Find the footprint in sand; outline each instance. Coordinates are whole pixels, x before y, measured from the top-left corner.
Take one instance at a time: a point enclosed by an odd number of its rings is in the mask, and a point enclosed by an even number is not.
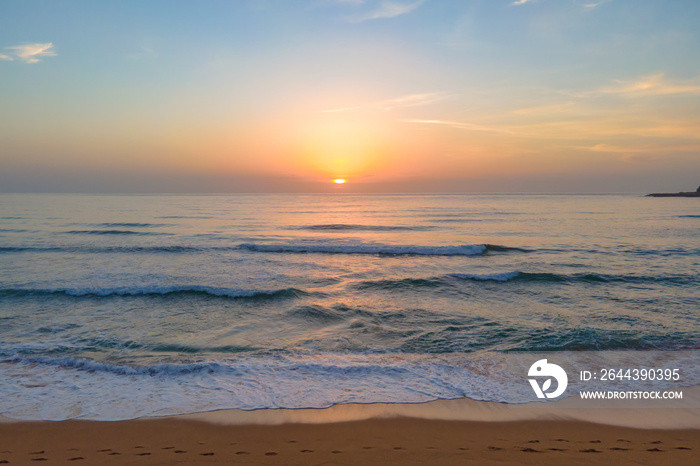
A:
[[[395,450],[404,450],[404,448],[402,447],[397,446],[397,447],[392,448]]]
[[[662,452],[666,451],[658,448],[650,448],[652,449],[648,449],[645,451],[652,452]]]
[[[172,452],[178,454],[187,453],[187,451],[181,450],[176,450]]]
[[[617,442],[622,442],[631,443],[631,441],[630,440],[622,439],[618,439]]]
[[[562,442],[569,442],[569,440],[561,438],[557,439],[555,439],[555,441]]]
[[[101,450],[96,451],[98,452],[109,452],[113,450],[110,449],[103,449]]]
[[[674,447],[674,449],[681,450],[692,450],[691,448],[683,446],[678,446],[680,447]]]
[[[43,450],[40,451],[28,453],[32,455],[37,454],[43,454],[46,452]]]
[[[312,453],[315,451],[313,450],[304,449],[299,451],[302,453]]]
[[[268,456],[275,456],[279,453],[273,451],[271,452],[266,452],[265,455]]]
[[[33,458],[32,461],[48,461],[48,459],[46,458],[41,457],[37,458]]]
[[[601,440],[592,440],[588,443],[601,443]]]
[[[503,449],[498,447],[493,446],[489,446],[488,449],[492,451],[499,451]]]
[[[611,447],[610,450],[617,451],[627,451],[631,450],[629,448],[615,447]]]
[[[587,453],[601,453],[601,451],[594,449],[586,449],[584,450],[579,450],[580,452]]]
[[[214,452],[208,452],[204,453],[200,453],[201,456],[213,456],[214,454]]]
[[[7,460],[0,460],[0,464],[7,464],[10,462]]]
[[[362,448],[366,450],[374,449],[374,447],[372,446],[363,446]]]
[[[137,456],[149,456],[152,454],[149,452],[145,452],[141,453],[138,453]]]
[[[331,453],[335,454],[339,454],[344,452],[338,450],[334,450],[332,451],[331,452]]]
[[[86,458],[82,457],[72,457],[74,458],[69,458],[68,461],[74,461],[83,460]]]
[[[164,447],[161,449],[166,450],[173,449],[176,447],[172,446],[168,446],[170,447]]]
[[[121,453],[117,452],[113,452],[109,453],[109,455],[121,455]]]
[[[663,442],[658,440],[656,441],[648,442],[651,444],[660,444]]]
[[[542,451],[527,447],[520,450],[520,451],[525,452],[532,452],[539,453]]]
[[[134,446],[135,449],[143,449],[144,447],[139,445],[138,446]]]
[[[239,455],[246,455],[250,454],[249,452],[245,451],[238,451],[234,454]]]
[[[531,440],[526,443],[538,443],[541,441],[537,440]]]
[[[460,447],[457,449],[464,451],[466,451],[470,449],[468,448],[464,447]]]
[[[299,443],[295,440],[290,440],[286,443],[293,443],[291,444],[295,443]]]

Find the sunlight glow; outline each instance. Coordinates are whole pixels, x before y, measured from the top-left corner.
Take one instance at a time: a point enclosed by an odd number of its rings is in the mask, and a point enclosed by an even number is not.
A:
[[[333,182],[337,184],[342,184],[346,183],[346,180],[344,179],[334,179]]]

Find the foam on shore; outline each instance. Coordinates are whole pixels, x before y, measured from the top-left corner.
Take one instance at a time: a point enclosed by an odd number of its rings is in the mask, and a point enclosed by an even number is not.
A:
[[[265,409],[248,411],[240,410],[222,410],[177,416],[183,419],[201,420],[212,423],[230,425],[253,424],[275,425],[291,423],[331,423],[383,418],[405,417],[435,420],[488,422],[509,422],[535,420],[542,421],[580,421],[615,426],[649,429],[700,429],[700,408],[690,406],[700,406],[700,386],[682,388],[684,399],[665,405],[674,407],[655,407],[651,401],[647,405],[651,407],[626,408],[618,402],[612,401],[602,404],[596,403],[597,408],[587,408],[588,401],[577,398],[571,398],[544,403],[531,403],[518,405],[462,399],[456,400],[439,400],[423,403],[400,403],[344,404],[322,409]]]

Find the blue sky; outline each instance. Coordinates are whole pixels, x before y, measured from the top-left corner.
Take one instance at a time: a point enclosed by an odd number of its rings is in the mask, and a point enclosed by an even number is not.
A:
[[[695,189],[700,166],[700,1],[607,0],[451,1],[444,0],[172,1],[5,1],[0,4],[0,174],[2,191],[119,192],[258,192],[273,191],[310,192],[342,189],[348,192],[494,191],[631,191]],[[342,176],[350,181],[339,189],[327,181]]]

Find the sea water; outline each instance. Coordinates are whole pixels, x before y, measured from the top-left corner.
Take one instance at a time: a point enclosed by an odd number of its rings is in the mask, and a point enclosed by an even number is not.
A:
[[[314,408],[346,403],[409,402],[462,398],[518,404],[533,398],[524,374],[515,373],[506,362],[516,354],[573,352],[609,359],[614,354],[634,355],[634,365],[653,367],[658,353],[679,355],[684,386],[700,385],[700,202],[695,199],[655,199],[632,195],[37,195],[0,194],[0,414],[17,419],[123,419],[234,408]]]

